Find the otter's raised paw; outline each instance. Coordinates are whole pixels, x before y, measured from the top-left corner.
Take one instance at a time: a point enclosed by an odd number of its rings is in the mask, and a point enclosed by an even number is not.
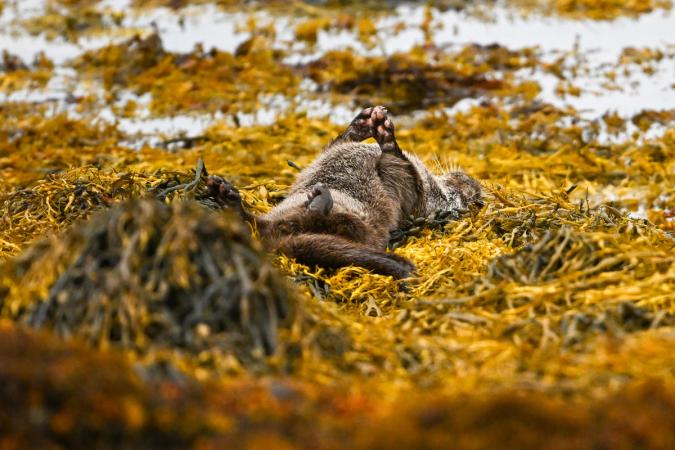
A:
[[[372,116],[374,138],[378,143],[384,153],[391,153],[399,156],[401,152],[395,137],[395,132],[393,123],[389,117],[388,119],[386,107],[375,107]]]
[[[214,200],[222,207],[232,208],[237,210],[241,209],[241,196],[238,190],[229,182],[218,176],[209,176],[207,179],[206,184],[210,197]]]
[[[373,137],[373,122],[371,117],[375,108],[369,107],[364,109],[353,119],[345,133],[342,135],[346,141],[360,142],[370,137]]]
[[[333,199],[329,189],[321,183],[317,183],[308,194],[308,199],[305,203],[305,205],[309,210],[318,212],[325,215],[329,213],[333,206]]]

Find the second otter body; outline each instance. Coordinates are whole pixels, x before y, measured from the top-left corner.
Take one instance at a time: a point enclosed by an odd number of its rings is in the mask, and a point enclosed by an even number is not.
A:
[[[352,265],[362,266],[375,272],[399,278],[406,278],[416,267],[409,260],[386,250],[391,232],[397,230],[410,215],[423,216],[466,209],[472,203],[481,203],[480,184],[460,171],[438,176],[429,171],[417,156],[401,151],[395,139],[393,125],[384,107],[366,108],[355,118],[345,132],[339,136],[305,169],[301,172],[286,198],[265,215],[256,217],[242,209],[238,192],[223,180],[213,176],[209,181],[215,198],[224,204],[236,206],[245,218],[255,223],[263,239],[277,249],[305,264],[333,267]],[[365,144],[361,142],[369,137],[374,137],[378,144]]]

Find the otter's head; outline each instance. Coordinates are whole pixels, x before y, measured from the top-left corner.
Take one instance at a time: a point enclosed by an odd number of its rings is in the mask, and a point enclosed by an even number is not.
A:
[[[427,209],[437,214],[456,214],[470,209],[483,207],[482,187],[478,181],[461,171],[453,171],[442,175],[435,176],[438,188],[432,189],[427,200]]]

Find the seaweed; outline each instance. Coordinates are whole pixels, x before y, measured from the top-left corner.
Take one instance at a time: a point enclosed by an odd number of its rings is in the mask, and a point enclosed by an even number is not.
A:
[[[247,227],[238,219],[226,214],[217,216],[200,206],[180,201],[170,207],[153,200],[137,200],[121,204],[98,214],[88,222],[74,226],[66,234],[37,243],[21,256],[3,264],[3,285],[0,309],[3,315],[35,327],[52,329],[64,338],[79,337],[98,347],[106,347],[111,344],[141,352],[157,347],[196,353],[214,348],[234,354],[245,360],[253,360],[276,350],[276,329],[290,316],[291,297],[282,279],[264,258],[259,247],[252,242]]]
[[[622,16],[635,17],[658,9],[668,10],[672,8],[672,3],[668,0],[610,1],[588,0],[549,0],[541,2],[533,2],[529,0],[508,0],[507,5],[517,12],[526,15],[534,13],[555,16],[559,16],[577,19],[612,20]],[[356,2],[352,0],[330,0],[326,1],[303,1],[293,2],[295,8],[301,11],[322,12],[327,14],[345,10],[366,11],[373,13],[380,13],[398,5],[413,4],[418,2],[407,0],[370,0]],[[429,3],[440,10],[454,9],[481,17],[489,17],[492,10],[497,2],[490,0],[471,2],[464,0],[435,0]],[[214,3],[226,9],[241,7],[241,2],[234,0],[156,0],[148,1],[134,0],[133,5],[139,8],[166,6],[178,10],[192,4]],[[260,2],[266,9],[274,11],[285,11],[288,7],[287,3],[277,0],[265,0]]]
[[[121,18],[114,15],[109,15],[90,6],[81,5],[77,10],[59,10],[48,7],[43,15],[29,18],[21,21],[22,28],[32,34],[35,35],[43,34],[47,39],[52,40],[62,38],[67,41],[71,41],[76,43],[83,37],[89,36],[99,33],[107,32],[112,28],[120,24]]]
[[[330,387],[275,380],[269,381],[234,380],[227,383],[198,383],[191,380],[146,379],[125,355],[115,351],[100,352],[76,342],[63,342],[44,332],[34,333],[2,320],[0,324],[0,402],[13,408],[0,408],[0,444],[5,448],[109,448],[116,445],[134,449],[254,447],[325,449],[347,447],[357,449],[403,447],[438,449],[459,446],[478,449],[503,448],[640,448],[657,450],[671,448],[675,443],[675,434],[671,425],[675,419],[675,388],[672,384],[649,379],[603,396],[586,397],[573,401],[548,396],[531,389],[513,389],[487,395],[440,395],[428,392],[414,392],[385,404],[363,393],[345,393]]]
[[[578,19],[589,18],[595,20],[613,20],[619,17],[624,16],[635,17],[658,9],[669,10],[672,8],[672,3],[668,0],[642,0],[630,2],[616,1],[578,0],[549,0],[541,2],[532,2],[528,0],[509,0],[511,5],[522,8],[527,13],[535,13],[560,16]]]
[[[54,64],[43,52],[38,53],[32,63],[28,64],[19,56],[13,54],[3,49],[0,61],[0,93],[13,91],[26,88],[37,88],[44,87],[51,80]]]
[[[81,167],[50,176],[28,187],[15,189],[5,194],[0,195],[0,215],[3,228],[0,232],[0,256],[14,254],[23,246],[48,231],[62,230],[76,221],[87,217],[94,211],[107,208],[121,201],[133,198],[153,196],[164,199],[171,193],[186,186],[181,182],[189,175],[181,173],[160,172],[151,176],[140,173],[105,171],[90,167]],[[201,198],[206,202],[205,189],[202,184]],[[183,197],[190,193],[180,192]],[[193,192],[192,197],[197,197]]]
[[[260,95],[282,89],[290,95],[297,85],[298,80],[288,67],[279,62],[284,53],[270,48],[268,37],[263,32],[255,34],[247,41],[241,44],[235,54],[214,49],[207,52],[199,46],[189,54],[177,54],[165,52],[159,34],[155,32],[144,37],[136,36],[120,44],[113,44],[84,54],[72,63],[74,68],[83,73],[88,73],[100,79],[108,89],[130,88],[138,94],[149,93],[153,96],[149,109],[156,115],[172,115],[179,112],[200,110],[215,113],[251,112],[258,106]]]
[[[420,300],[416,308],[419,312],[417,317],[408,316],[402,323],[411,320],[430,334],[462,321],[491,335],[538,347],[550,344],[571,345],[590,337],[587,333],[597,332],[607,335],[616,335],[662,326],[672,326],[675,321],[669,306],[674,299],[675,286],[673,250],[675,242],[643,222],[630,219],[610,206],[602,205],[589,211],[566,203],[564,192],[554,199],[524,200],[499,194],[506,208],[496,208],[477,224],[479,230],[498,236],[507,245],[518,249],[492,259],[485,268],[485,274],[453,288],[452,293],[447,299],[432,298]],[[635,326],[635,316],[642,316],[642,326]]]
[[[498,45],[483,46],[469,45],[454,53],[435,48],[417,48],[407,53],[398,53],[388,57],[360,56],[352,52],[340,51],[329,52],[302,67],[303,72],[323,89],[329,89],[343,96],[347,94],[359,104],[386,104],[394,111],[405,111],[428,108],[441,104],[449,107],[462,99],[505,94],[514,90],[517,95],[523,92],[522,88],[515,88],[515,82],[507,75],[498,79],[487,74],[500,69],[508,73],[537,64],[536,55],[533,49],[522,49],[516,53]]]

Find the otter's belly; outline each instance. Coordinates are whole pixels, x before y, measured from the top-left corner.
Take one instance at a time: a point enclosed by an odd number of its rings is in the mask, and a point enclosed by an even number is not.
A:
[[[367,205],[372,204],[381,193],[382,185],[377,173],[377,164],[382,154],[378,145],[348,143],[331,147],[318,156],[316,160],[301,173],[291,189],[291,194],[309,191],[316,183],[322,183],[332,191]]]

